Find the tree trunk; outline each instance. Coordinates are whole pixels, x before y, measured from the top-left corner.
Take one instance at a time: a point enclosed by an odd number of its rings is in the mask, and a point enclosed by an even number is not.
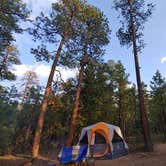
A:
[[[140,70],[138,58],[138,54],[136,42],[136,35],[134,22],[132,12],[133,14],[132,9],[132,3],[131,5],[130,0],[128,0],[130,5],[130,13],[131,27],[133,42],[133,47],[134,55],[135,65],[136,75],[138,91],[139,98],[140,112],[141,119],[143,130],[144,139],[145,145],[145,149],[150,152],[151,151],[153,151],[153,144],[152,144],[150,132],[149,127],[147,115],[145,108],[144,99],[142,84],[141,83]]]
[[[118,97],[119,95],[118,104],[119,105],[118,112],[118,120],[119,122],[118,123],[120,128],[122,128],[122,98],[120,90],[119,89],[119,93]]]
[[[165,112],[163,112],[163,116],[164,126],[164,140],[166,140],[166,116]]]
[[[161,121],[163,122],[162,126],[163,130],[163,134],[165,141],[166,139],[166,117],[164,109],[165,108],[164,104],[164,100],[162,96],[161,97],[162,106],[161,115]]]
[[[159,115],[161,116],[159,116],[160,118],[160,125],[161,127],[160,128],[162,129],[164,140],[166,140],[166,131],[165,127],[163,114],[162,111],[161,111]]]
[[[25,87],[23,94],[22,100],[21,103],[18,104],[18,111],[22,111],[25,101],[27,97],[27,93],[30,82],[30,80],[28,80]]]
[[[25,140],[28,140],[31,132],[31,126],[30,124],[26,130]]]
[[[125,136],[125,119],[124,104],[123,105],[124,100],[123,102],[124,98],[123,93],[121,89],[123,89],[125,88],[121,85],[123,84],[120,84],[119,88],[118,92],[119,90],[118,94],[119,92],[118,99],[119,97],[118,102],[119,108],[118,112],[119,116],[118,114],[119,123],[119,127],[123,130],[122,131]]]
[[[69,134],[68,138],[66,142],[66,146],[71,146],[73,141],[75,127],[76,125],[76,120],[78,115],[78,111],[80,96],[81,90],[81,86],[83,79],[83,72],[85,64],[81,64],[81,68],[79,72],[78,85],[77,89],[74,103],[74,107],[72,117],[71,123],[70,127]]]
[[[126,112],[124,107],[123,107],[121,121],[121,123],[123,135],[125,138],[126,134]]]
[[[41,110],[38,121],[37,127],[35,133],[34,141],[33,144],[32,153],[32,157],[34,157],[34,158],[38,156],[40,140],[41,134],[43,127],[44,119],[47,106],[48,102],[48,100],[51,90],[51,86],[53,79],[56,68],[57,63],[60,56],[61,51],[67,35],[67,32],[65,32],[64,35],[63,35],[58,48],[55,58],[53,62],[49,77],[47,83],[45,91],[44,96],[42,103]]]

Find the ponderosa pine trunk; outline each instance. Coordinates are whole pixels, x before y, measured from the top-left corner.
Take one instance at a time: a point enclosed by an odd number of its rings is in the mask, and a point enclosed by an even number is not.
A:
[[[162,96],[161,97],[162,106],[161,115],[161,119],[163,132],[164,140],[166,140],[166,118],[165,109],[164,111],[165,107],[164,104],[164,100]]]
[[[165,142],[166,140],[166,115],[164,110],[162,110],[162,116],[163,114],[162,118],[163,116],[163,121],[164,125],[163,123],[164,127],[164,132],[163,130],[164,134],[163,132]]]
[[[25,140],[28,140],[31,132],[31,126],[30,124],[26,130]]]
[[[78,82],[76,94],[74,103],[74,107],[73,111],[72,118],[71,122],[70,127],[68,138],[66,142],[66,146],[71,146],[73,141],[75,127],[76,125],[76,121],[78,114],[78,110],[80,98],[81,90],[81,86],[83,79],[83,74],[85,63],[81,63],[81,69],[80,67]]]
[[[140,110],[141,121],[143,129],[143,133],[145,145],[145,149],[150,152],[151,151],[153,151],[153,146],[151,138],[149,126],[148,121],[146,110],[145,111],[144,97],[142,85],[141,83],[140,70],[138,58],[138,54],[136,42],[136,35],[134,22],[133,18],[132,3],[131,5],[130,0],[128,0],[130,7],[130,17],[131,25],[132,37],[133,47],[134,55],[135,65],[136,75],[138,91],[139,100]]]
[[[120,128],[122,129],[123,135],[125,135],[125,113],[123,109],[123,95],[121,89],[123,88],[121,84],[119,87],[118,103],[118,108],[119,106],[118,111],[118,120],[119,122],[118,123]]]
[[[122,96],[120,91],[119,89],[119,93],[118,106],[119,104],[118,113],[118,122],[119,120],[118,124],[119,122],[119,127],[122,128]]]
[[[166,139],[166,130],[164,122],[163,112],[161,111],[159,115],[160,119],[160,125],[163,133],[163,137],[165,141]]]
[[[126,134],[126,111],[124,109],[122,112],[122,129],[123,135],[125,138]]]
[[[61,51],[67,35],[67,32],[65,32],[64,35],[63,35],[58,48],[55,58],[53,62],[49,76],[46,87],[43,100],[42,102],[41,111],[39,117],[34,139],[32,151],[32,157],[35,158],[38,156],[39,151],[39,147],[41,134],[43,127],[44,120],[47,107],[48,103],[48,99],[51,92],[51,87],[54,75],[56,68],[57,63],[60,56]]]
[[[23,94],[22,100],[20,104],[18,104],[18,111],[22,111],[23,107],[27,97],[27,93],[30,82],[30,80],[28,80],[25,87]]]

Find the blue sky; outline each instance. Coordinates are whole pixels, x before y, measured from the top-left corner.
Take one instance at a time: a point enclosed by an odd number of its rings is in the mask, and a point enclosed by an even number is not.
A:
[[[149,84],[150,80],[158,68],[164,77],[166,77],[166,62],[163,57],[165,57],[166,55],[166,8],[165,10],[166,5],[166,1],[164,0],[157,0],[159,1],[151,0],[147,0],[147,3],[153,2],[152,3],[156,4],[156,6],[151,19],[145,24],[144,36],[144,40],[146,44],[145,48],[139,56],[141,71],[142,80]],[[105,57],[106,60],[110,58],[116,60],[121,60],[125,67],[127,72],[130,74],[130,79],[133,83],[134,82],[136,81],[135,76],[135,70],[132,51],[120,46],[118,39],[116,37],[116,32],[119,26],[119,21],[117,18],[118,14],[115,10],[111,8],[112,4],[112,0],[89,0],[89,2],[97,6],[98,7],[105,13],[109,20],[111,29],[112,29],[112,34],[110,43],[107,49],[107,53]],[[160,63],[162,59],[163,63]]]
[[[166,16],[166,0],[160,0],[157,1],[153,0],[147,0],[147,2],[153,2],[156,6],[151,19],[145,25],[144,36],[144,40],[146,44],[147,44],[145,48],[139,56],[141,71],[141,76],[143,81],[148,84],[152,78],[152,77],[158,68],[164,77],[166,77]],[[112,8],[113,0],[86,0],[91,4],[101,9],[108,18],[110,27],[112,31],[110,43],[106,48],[106,53],[104,57],[105,61],[112,59],[116,61],[121,60],[126,69],[126,72],[130,74],[129,80],[135,83],[136,82],[135,75],[135,68],[133,58],[132,50],[121,47],[118,40],[116,36],[116,32],[119,26],[119,20],[117,19],[118,13]],[[42,80],[42,84],[45,84],[49,70],[49,65],[45,63],[39,63],[41,64],[35,62],[35,58],[30,53],[30,48],[35,47],[36,44],[32,42],[32,38],[27,34],[19,35],[15,35],[16,39],[16,44],[20,52],[20,58],[22,62],[22,68],[18,66],[15,72],[18,76],[22,76],[24,70],[32,69],[39,72],[37,73]],[[41,12],[39,11],[44,11],[44,13],[48,13],[50,9],[52,2],[55,2],[55,0],[22,0],[27,3],[28,7],[32,10],[31,18],[33,19]],[[69,77],[72,75],[72,71],[66,72],[66,70],[62,69],[62,75],[65,73],[64,79]]]

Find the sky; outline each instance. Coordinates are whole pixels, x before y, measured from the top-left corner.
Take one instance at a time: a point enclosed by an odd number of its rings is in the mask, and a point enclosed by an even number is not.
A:
[[[145,48],[139,56],[140,65],[140,69],[142,80],[148,85],[153,76],[157,69],[160,71],[163,77],[166,77],[166,16],[166,9],[165,11],[166,4],[166,0],[157,0],[159,1],[151,0],[146,0],[147,3],[153,2],[156,6],[151,18],[145,25],[144,36],[143,38],[146,44]],[[136,83],[135,71],[134,60],[133,54],[131,49],[129,49],[120,46],[119,42],[116,36],[116,32],[120,26],[119,21],[117,18],[118,14],[112,7],[113,5],[113,0],[87,0],[87,2],[99,8],[105,14],[109,21],[109,25],[112,31],[110,42],[106,49],[106,53],[103,59],[106,61],[111,59],[116,61],[120,60],[123,64],[126,69],[126,72],[130,74],[129,79],[131,82]],[[30,53],[30,49],[35,47],[37,44],[32,41],[32,37],[27,34],[15,34],[16,41],[16,45],[17,45],[20,52],[20,57],[22,65],[18,66],[14,66],[15,70],[15,74],[20,78],[22,77],[24,73],[28,70],[33,70],[38,74],[41,84],[44,85],[46,83],[50,69],[51,64],[43,63],[45,62],[37,63],[35,60],[34,56]],[[23,0],[23,2],[27,3],[28,8],[33,11],[32,12],[29,18],[33,19],[38,16],[41,11],[48,14],[51,9],[51,3],[57,0]],[[62,78],[65,80],[70,77],[73,77],[78,71],[65,68],[58,68],[61,72]]]

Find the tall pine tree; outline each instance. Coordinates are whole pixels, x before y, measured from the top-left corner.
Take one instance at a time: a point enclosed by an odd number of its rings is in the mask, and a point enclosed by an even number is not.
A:
[[[74,131],[76,126],[76,120],[78,116],[78,111],[79,107],[80,97],[83,82],[84,72],[85,68],[92,63],[96,63],[96,64],[102,61],[102,56],[104,55],[104,51],[103,46],[104,46],[109,43],[109,38],[110,30],[108,24],[108,20],[100,10],[92,6],[86,4],[83,9],[79,12],[81,13],[83,17],[80,17],[79,27],[80,31],[79,30],[76,37],[76,41],[73,42],[72,47],[70,45],[68,48],[65,55],[67,55],[68,59],[68,65],[69,67],[78,66],[79,70],[78,83],[75,98],[73,111],[71,123],[70,128],[69,136],[67,142],[67,146],[71,146],[74,135]]]
[[[114,0],[115,8],[116,10],[120,11],[122,20],[121,18],[122,27],[120,27],[117,33],[117,37],[119,38],[120,42],[121,45],[124,46],[133,47],[135,65],[137,84],[139,97],[140,109],[141,120],[143,129],[143,133],[144,137],[145,147],[147,151],[152,151],[153,149],[148,122],[147,114],[145,108],[143,90],[141,82],[140,69],[138,57],[138,52],[141,52],[142,48],[144,48],[144,43],[142,38],[143,36],[143,32],[145,22],[146,22],[151,15],[152,14],[152,10],[154,7],[154,5],[150,3],[150,4],[145,5],[145,1],[143,0],[124,0],[122,1],[118,0]]]

